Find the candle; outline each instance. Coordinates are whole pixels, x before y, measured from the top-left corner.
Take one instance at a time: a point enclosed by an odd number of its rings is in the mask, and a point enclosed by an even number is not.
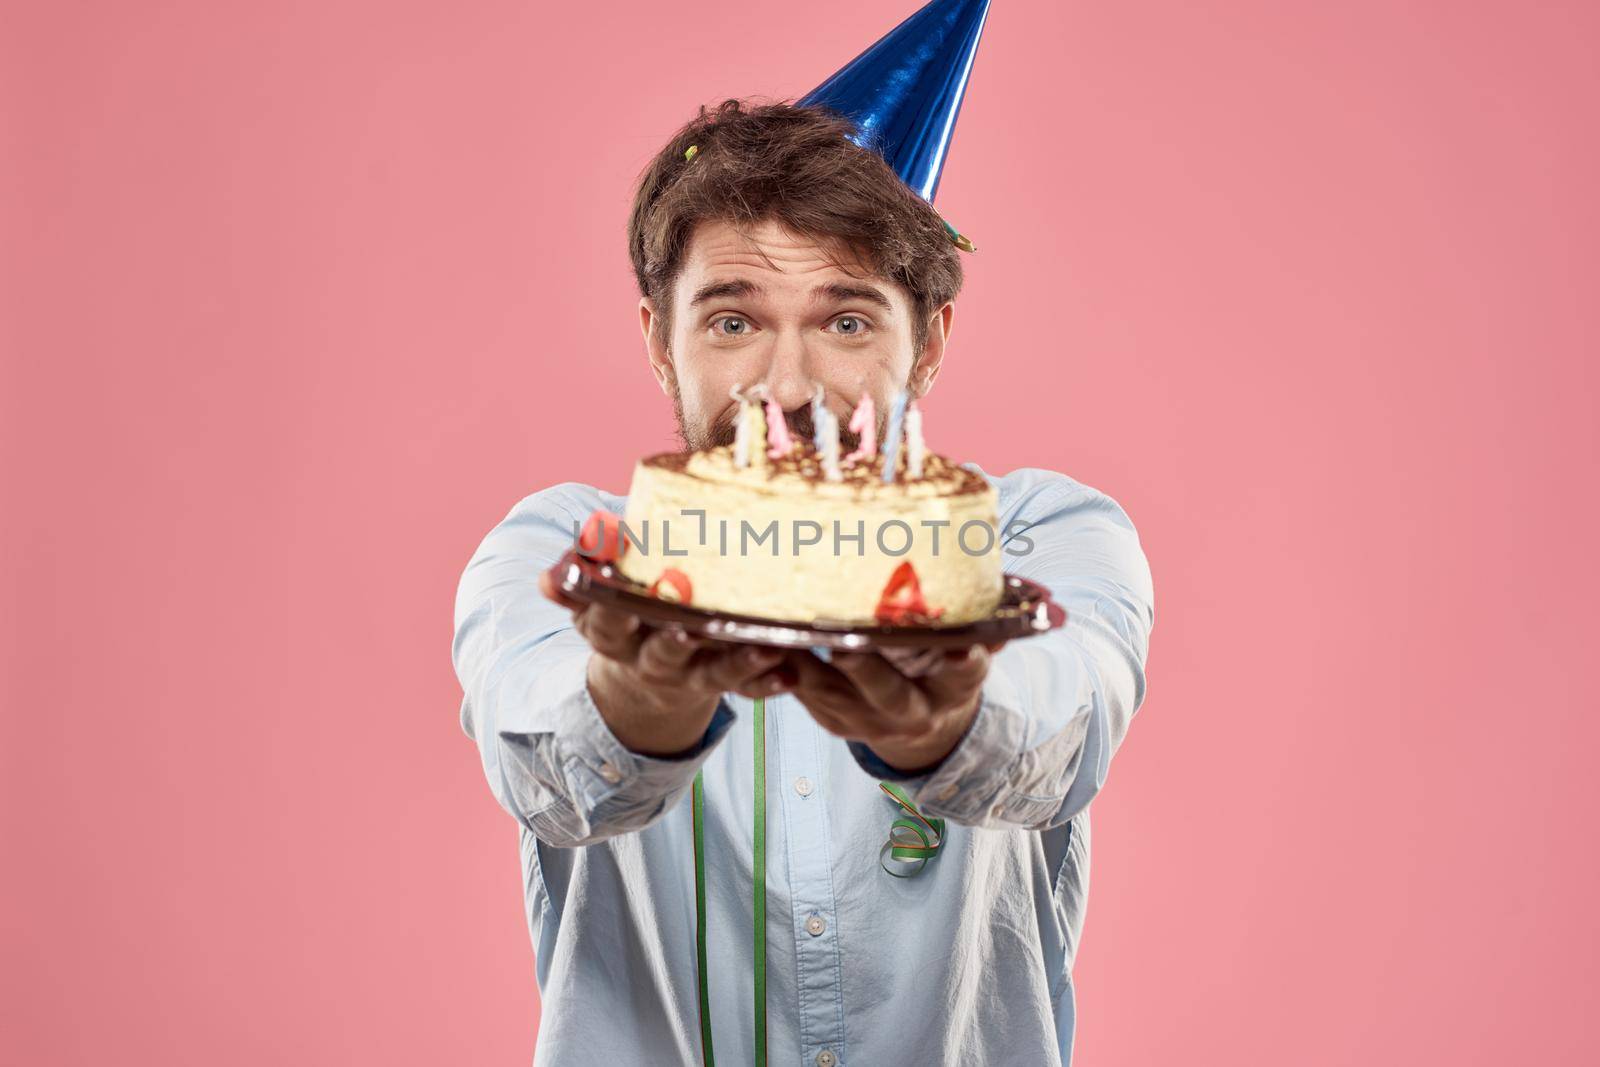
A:
[[[922,477],[923,465],[926,449],[922,429],[922,414],[916,402],[912,400],[907,409],[905,419],[905,426],[907,453],[907,471],[908,479]]]
[[[752,468],[763,469],[767,466],[767,454],[762,445],[767,436],[767,429],[762,404],[757,400],[751,399],[745,405],[744,416],[749,426],[748,434],[749,442],[749,463]]]
[[[824,450],[824,418],[828,411],[824,403],[824,388],[818,383],[814,388],[810,405],[813,422],[813,446],[819,454]]]
[[[822,470],[826,481],[837,482],[842,480],[840,457],[839,427],[837,417],[831,412],[826,412],[827,433],[822,454]]]
[[[818,386],[812,401],[812,409],[814,428],[813,444],[821,459],[822,470],[826,481],[842,481],[839,460],[840,449],[838,419],[824,404],[824,395],[822,387]]]
[[[884,446],[884,463],[881,477],[884,483],[891,483],[895,480],[897,459],[899,454],[901,431],[907,404],[907,392],[902,389],[896,393],[892,401]]]
[[[765,466],[766,453],[759,445],[768,434],[760,402],[736,385],[730,389],[730,394],[739,404],[739,412],[737,417],[733,461],[736,468],[754,466],[758,468]]]
[[[793,450],[794,444],[788,429],[785,415],[781,407],[770,395],[766,393],[765,398],[767,429],[768,456],[773,459],[788,455]]]
[[[746,404],[744,395],[739,384],[734,384],[730,389],[730,396],[739,405],[736,417],[736,435],[733,454],[733,461],[736,468],[747,467],[749,460],[749,425],[746,416]]]
[[[848,429],[860,435],[860,445],[843,459],[847,466],[859,459],[870,458],[877,454],[876,439],[876,419],[874,402],[870,394],[863,394],[848,423]]]

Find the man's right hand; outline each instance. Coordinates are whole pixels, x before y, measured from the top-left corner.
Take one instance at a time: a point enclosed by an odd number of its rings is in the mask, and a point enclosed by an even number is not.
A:
[[[595,650],[587,666],[587,683],[592,698],[613,734],[629,749],[646,756],[673,757],[693,749],[704,735],[723,692],[734,692],[751,698],[770,696],[794,684],[797,679],[782,650],[703,639],[681,631],[647,627],[634,614],[604,605],[579,602],[562,592],[548,573],[540,576],[543,595],[573,611],[575,628]]]

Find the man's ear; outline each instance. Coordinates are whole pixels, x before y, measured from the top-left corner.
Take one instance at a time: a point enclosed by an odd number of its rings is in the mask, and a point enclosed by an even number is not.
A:
[[[672,396],[675,379],[675,372],[669,352],[665,322],[656,312],[654,303],[646,296],[640,300],[639,307],[641,326],[648,359],[659,386],[666,395]]]
[[[945,302],[930,318],[927,325],[927,337],[922,351],[917,358],[910,376],[909,391],[913,399],[920,398],[929,392],[942,364],[953,319],[954,302]]]

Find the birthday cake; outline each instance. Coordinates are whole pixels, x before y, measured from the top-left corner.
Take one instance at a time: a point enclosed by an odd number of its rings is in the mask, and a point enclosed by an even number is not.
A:
[[[624,516],[593,515],[580,536],[579,550],[614,563],[618,572],[654,595],[719,612],[777,620],[850,625],[950,625],[986,618],[996,609],[1003,591],[995,490],[982,475],[922,447],[920,412],[897,403],[882,451],[873,442],[876,428],[869,399],[850,426],[863,426],[861,447],[840,458],[836,418],[816,404],[818,435],[812,442],[790,440],[779,408],[751,401],[742,406],[737,443],[693,452],[655,454],[636,463]]]

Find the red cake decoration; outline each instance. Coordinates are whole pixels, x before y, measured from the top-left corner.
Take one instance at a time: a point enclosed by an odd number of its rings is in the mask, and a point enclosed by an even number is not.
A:
[[[587,558],[598,562],[613,563],[625,552],[626,546],[621,530],[621,516],[598,508],[587,519],[578,539],[578,551]]]
[[[692,586],[688,577],[677,568],[666,568],[649,588],[650,594],[662,599],[687,604],[691,602],[692,594]]]
[[[902,625],[935,620],[942,614],[943,608],[929,608],[924,600],[919,580],[911,563],[908,559],[901,563],[891,575],[882,593],[874,614],[879,622],[891,625]]]

